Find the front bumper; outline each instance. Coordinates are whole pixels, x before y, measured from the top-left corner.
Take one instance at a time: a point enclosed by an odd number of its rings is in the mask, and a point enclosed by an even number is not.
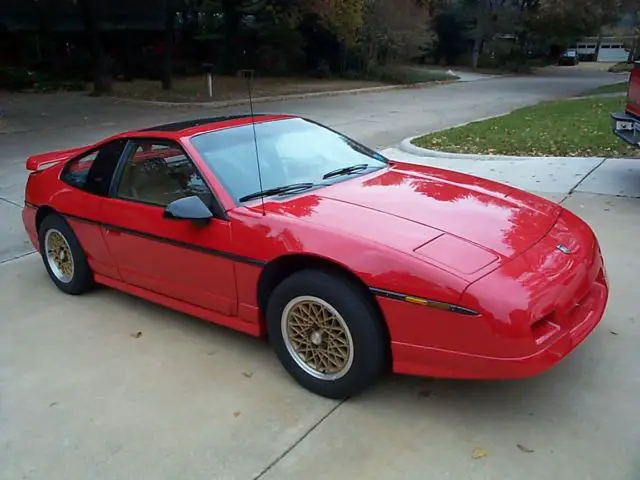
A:
[[[490,274],[471,284],[461,298],[461,304],[481,313],[476,316],[461,316],[448,312],[429,311],[390,300],[379,300],[391,334],[394,372],[433,377],[471,379],[513,379],[534,376],[551,368],[581,344],[602,320],[609,296],[609,286],[604,262],[597,239],[588,225],[569,211],[564,211],[551,231],[533,247]]]
[[[426,377],[491,380],[503,380],[533,377],[550,369],[574,351],[590,334],[599,325],[604,313],[608,296],[608,288],[605,283],[596,282],[588,298],[575,313],[574,321],[567,327],[555,324],[549,328],[558,329],[558,335],[550,342],[541,342],[546,344],[532,354],[522,357],[495,357],[398,342],[392,342],[393,369],[396,373]]]
[[[626,113],[621,112],[611,113],[611,128],[615,135],[616,135],[627,143],[637,148],[640,148],[640,119]]]

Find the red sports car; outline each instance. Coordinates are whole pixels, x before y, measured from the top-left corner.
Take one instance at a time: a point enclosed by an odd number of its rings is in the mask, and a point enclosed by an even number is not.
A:
[[[552,367],[586,338],[602,318],[608,298],[608,282],[598,241],[587,223],[559,205],[508,186],[464,174],[392,160],[331,129],[301,117],[285,115],[246,115],[203,119],[169,124],[119,134],[88,146],[31,156],[26,163],[29,172],[23,218],[25,227],[53,282],[63,292],[79,295],[98,283],[255,336],[267,336],[284,368],[306,389],[329,398],[354,396],[372,383],[387,368],[401,374],[472,379],[511,379],[535,375]]]

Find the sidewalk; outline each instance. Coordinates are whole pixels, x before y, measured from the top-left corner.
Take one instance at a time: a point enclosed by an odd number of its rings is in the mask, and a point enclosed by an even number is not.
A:
[[[556,198],[563,198],[574,192],[640,198],[640,159],[572,158],[544,158],[546,157],[507,160],[501,159],[480,160],[474,159],[419,156],[394,147],[380,151],[384,155],[397,160],[459,171],[465,173],[493,180],[526,190],[553,195]]]

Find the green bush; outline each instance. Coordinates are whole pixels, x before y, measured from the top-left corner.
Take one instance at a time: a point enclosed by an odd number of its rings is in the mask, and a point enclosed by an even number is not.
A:
[[[318,78],[330,78],[331,76],[331,70],[329,62],[325,60],[321,60],[318,64],[318,65],[314,72],[314,76]]]
[[[12,91],[17,91],[32,90],[41,93],[60,91],[82,91],[86,88],[84,80],[60,80],[53,77],[50,73],[42,72],[30,72],[26,68],[18,67],[0,67],[0,89],[6,89]]]
[[[37,81],[33,86],[34,90],[39,93],[46,93],[64,91],[72,92],[75,91],[83,91],[86,87],[85,82],[80,80],[69,80],[61,81],[49,79]]]
[[[547,66],[551,64],[550,60],[546,58],[538,57],[539,58],[533,58],[529,59],[526,63],[528,67],[535,68],[539,68]]]
[[[458,77],[449,75],[444,72],[432,71],[423,68],[413,67],[376,67],[367,71],[355,71],[353,70],[345,72],[344,77],[356,80],[367,80],[393,84],[409,84],[424,83],[457,79]]]
[[[0,66],[0,89],[5,89],[15,91],[20,91],[32,87],[34,83],[33,76],[26,68],[18,67],[4,67]]]
[[[610,72],[615,73],[619,73],[630,72],[634,67],[634,63],[622,62],[621,62],[612,66],[607,70]]]
[[[516,73],[530,73],[533,71],[531,66],[529,64],[516,61],[512,61],[504,64],[503,69],[509,72]]]
[[[492,58],[489,55],[479,57],[478,67],[482,69],[492,69],[515,73],[531,73],[533,68],[538,68],[548,65],[550,62],[542,58],[525,58],[517,56],[496,56]]]

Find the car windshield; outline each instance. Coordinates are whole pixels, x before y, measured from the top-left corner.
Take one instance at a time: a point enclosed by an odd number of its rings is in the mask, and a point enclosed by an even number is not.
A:
[[[200,134],[191,139],[192,144],[222,184],[236,201],[246,196],[260,191],[294,184],[311,183],[315,185],[332,183],[384,167],[388,162],[383,156],[342,135],[320,125],[300,118],[255,123],[256,141],[255,143],[252,124]],[[256,142],[260,161],[261,189],[256,159]]]

